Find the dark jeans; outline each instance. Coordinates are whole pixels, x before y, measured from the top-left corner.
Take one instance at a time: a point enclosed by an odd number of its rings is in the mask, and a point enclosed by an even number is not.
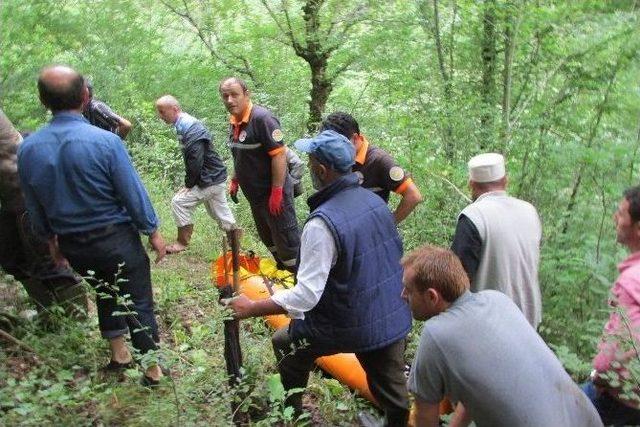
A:
[[[387,426],[406,426],[409,414],[409,403],[404,372],[405,363],[404,352],[406,344],[405,339],[401,339],[390,345],[370,352],[355,353],[365,371],[370,391],[384,412]],[[287,326],[276,331],[272,338],[272,342],[283,386],[287,390],[306,387],[311,369],[316,358],[337,353],[339,352],[314,347],[312,343],[292,350],[292,343]],[[301,413],[302,407],[302,393],[295,393],[287,401],[287,405],[293,407],[297,413]]]
[[[621,426],[630,425],[640,425],[640,410],[632,408],[624,404],[607,392],[598,390],[591,380],[582,385],[582,389],[592,402],[599,414],[602,420],[605,425]]]
[[[85,232],[58,236],[59,245],[62,252],[76,271],[83,276],[97,291],[96,301],[100,330],[104,339],[116,338],[130,332],[133,346],[142,353],[155,349],[158,341],[158,329],[153,310],[153,299],[149,259],[143,246],[138,232],[131,223],[123,223]],[[117,297],[123,297],[128,294],[128,307],[123,306]],[[134,312],[126,315],[114,315],[114,312],[126,312]],[[95,273],[90,275],[89,270]]]
[[[252,213],[257,231],[260,238],[263,243],[273,255],[278,264],[278,269],[284,269],[295,273],[297,256],[300,243],[300,233],[295,212],[293,198],[290,194],[285,193],[283,203],[283,210],[281,214],[277,216],[272,216],[269,212],[267,202],[257,203],[250,203]]]

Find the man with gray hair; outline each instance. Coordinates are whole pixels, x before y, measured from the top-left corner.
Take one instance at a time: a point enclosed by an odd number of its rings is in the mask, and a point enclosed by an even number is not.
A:
[[[538,281],[538,267],[542,232],[540,220],[536,209],[529,203],[510,196],[506,193],[507,181],[504,156],[496,153],[485,153],[473,157],[468,163],[469,181],[473,202],[460,213],[451,249],[461,260],[471,282],[471,290],[475,292],[487,289],[495,289],[508,295],[518,306],[532,326],[537,327],[541,320],[542,314],[541,294]]]
[[[236,222],[233,214],[229,208],[226,197],[226,187],[225,183],[227,176],[226,166],[212,146],[212,136],[201,121],[182,111],[179,103],[176,98],[170,95],[164,95],[156,101],[156,108],[161,119],[167,123],[174,126],[181,146],[185,165],[185,175],[184,186],[173,198],[171,202],[172,211],[177,228],[177,242],[167,247],[167,253],[177,253],[185,250],[189,243],[193,230],[192,213],[197,206],[204,203],[208,213],[215,220],[223,231],[229,231],[236,228]]]

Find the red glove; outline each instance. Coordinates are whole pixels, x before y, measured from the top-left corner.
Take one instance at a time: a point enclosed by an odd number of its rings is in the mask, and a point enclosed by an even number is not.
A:
[[[237,193],[239,188],[239,183],[238,181],[235,177],[231,179],[229,187],[229,191],[231,199],[236,203],[238,203]]]
[[[276,216],[282,213],[283,207],[283,187],[279,186],[272,186],[268,204],[269,211],[272,216]]]

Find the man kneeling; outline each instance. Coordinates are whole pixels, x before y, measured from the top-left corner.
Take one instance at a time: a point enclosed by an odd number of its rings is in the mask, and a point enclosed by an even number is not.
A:
[[[400,298],[402,271],[400,264],[402,246],[393,216],[382,199],[359,185],[359,177],[351,171],[356,151],[348,139],[329,129],[312,139],[297,141],[294,147],[309,154],[309,167],[316,192],[307,200],[311,211],[302,233],[296,287],[275,294],[269,299],[253,302],[243,295],[232,300],[229,304],[238,318],[288,313],[292,320],[289,327],[278,330],[272,338],[283,386],[288,390],[305,387],[315,359],[321,356],[344,352],[355,354],[364,369],[371,392],[385,413],[387,426],[405,426],[408,418],[408,397],[404,372],[405,338],[411,327],[411,317],[406,303]],[[301,393],[295,393],[287,402],[299,414],[301,410]]]
[[[439,426],[439,403],[445,396],[458,403],[450,426],[466,426],[473,420],[477,426],[571,426],[582,427],[603,425],[593,406],[565,371],[559,361],[511,300],[501,292],[490,290],[474,293],[469,292],[469,279],[458,258],[449,250],[432,246],[422,246],[404,257],[403,296],[409,303],[414,319],[426,320],[409,377],[408,388],[415,398],[416,408],[416,426]]]

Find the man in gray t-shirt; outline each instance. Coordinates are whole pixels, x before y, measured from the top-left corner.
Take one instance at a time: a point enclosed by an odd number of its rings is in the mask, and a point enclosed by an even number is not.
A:
[[[469,291],[469,280],[459,260],[450,250],[425,245],[404,257],[403,297],[409,302],[414,317],[418,320],[426,320],[409,377],[408,386],[416,401],[416,426],[438,426],[438,404],[445,397],[458,404],[450,426],[466,426],[473,420],[477,426],[564,426],[586,427],[603,425],[596,410],[565,371],[559,361],[531,326],[516,305],[504,294],[491,290],[475,293]]]

